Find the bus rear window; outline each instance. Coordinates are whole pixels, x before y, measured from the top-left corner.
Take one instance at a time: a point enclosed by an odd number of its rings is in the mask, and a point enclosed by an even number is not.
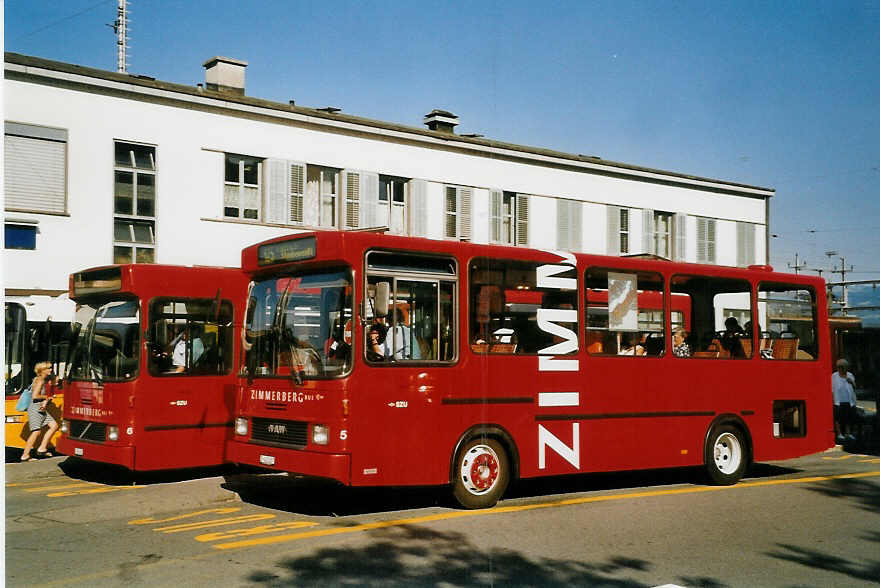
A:
[[[758,313],[765,318],[765,329],[761,333],[762,358],[777,360],[811,360],[818,357],[817,321],[815,292],[811,289],[796,285],[779,283],[760,283],[758,293]]]

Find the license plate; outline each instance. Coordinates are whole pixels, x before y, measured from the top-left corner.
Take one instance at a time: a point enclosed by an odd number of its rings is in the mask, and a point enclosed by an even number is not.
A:
[[[260,455],[259,460],[261,465],[273,466],[275,463],[275,457],[270,455]]]
[[[74,454],[77,456],[81,456],[85,453],[84,452],[82,448],[75,448],[74,450]]]

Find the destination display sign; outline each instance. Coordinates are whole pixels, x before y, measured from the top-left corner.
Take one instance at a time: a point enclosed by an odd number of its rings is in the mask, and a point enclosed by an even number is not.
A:
[[[258,247],[257,258],[258,265],[261,266],[302,261],[316,257],[316,238],[313,236],[303,238],[277,242],[261,245]]]

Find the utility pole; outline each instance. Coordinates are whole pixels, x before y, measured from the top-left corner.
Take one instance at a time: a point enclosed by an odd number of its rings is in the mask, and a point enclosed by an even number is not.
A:
[[[841,265],[840,269],[832,268],[834,269],[828,270],[832,273],[841,273],[841,280],[843,296],[842,301],[842,314],[847,317],[848,305],[848,285],[846,281],[846,273],[853,271],[854,268],[851,264],[847,270],[845,257],[841,256],[840,258]]]
[[[117,72],[122,73],[127,73],[128,24],[127,11],[127,0],[117,0],[117,17],[113,24],[108,26],[112,27],[117,37]]]
[[[803,260],[799,265],[798,258],[798,254],[796,251],[795,256],[794,266],[789,261],[788,267],[794,270],[798,275],[800,270],[806,268],[807,262]]]

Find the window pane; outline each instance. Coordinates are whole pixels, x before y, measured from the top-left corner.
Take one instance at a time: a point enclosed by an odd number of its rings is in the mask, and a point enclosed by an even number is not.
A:
[[[153,249],[143,248],[137,248],[136,261],[138,263],[154,263],[155,259],[154,253],[155,253]]]
[[[673,276],[671,284],[673,308],[682,312],[688,355],[676,353],[677,357],[690,357],[706,359],[749,359],[754,351],[750,286],[747,281],[703,276],[680,276]]]
[[[391,181],[387,179],[381,178],[380,181],[378,200],[381,202],[389,202],[389,195],[391,191]]]
[[[400,181],[393,181],[392,185],[393,187],[393,202],[403,204],[405,201],[405,186],[404,182]]]
[[[135,164],[138,169],[155,170],[155,148],[146,146],[134,145],[133,148],[135,160]]]
[[[140,216],[155,216],[155,177],[151,175],[142,173],[138,175],[137,198],[137,214]]]
[[[245,184],[256,185],[259,183],[259,160],[252,158],[243,158],[244,163],[243,176],[243,180]]]
[[[818,357],[818,346],[816,320],[816,304],[814,292],[804,287],[786,284],[760,284],[758,298],[759,316],[767,318],[766,332],[759,324],[760,340],[760,354],[763,359],[784,360],[811,360]]]
[[[131,172],[121,172],[117,171],[115,174],[115,201],[114,208],[116,214],[132,214],[133,210],[133,191],[134,174]]]
[[[132,263],[132,247],[114,246],[114,257],[113,264],[125,264]]]
[[[154,223],[140,222],[133,223],[135,242],[140,243],[147,243],[151,244],[154,243],[153,224]]]
[[[117,219],[114,223],[114,241],[120,241],[131,242],[133,238],[131,230],[131,221]]]
[[[239,214],[239,209],[235,207],[224,207],[224,216],[229,217],[238,218]]]
[[[574,268],[554,274],[554,278],[567,279],[571,287],[538,287],[539,268],[545,264],[482,258],[471,263],[470,310],[470,349],[477,353],[504,354],[536,354],[543,351],[555,355],[565,355],[578,352],[577,323],[577,276]],[[559,337],[557,332],[550,333],[540,326],[546,319],[567,333],[566,338]]]
[[[132,145],[127,143],[115,142],[115,162],[117,166],[126,167],[132,167],[133,163],[131,155],[131,151]]]
[[[654,273],[598,268],[591,268],[587,271],[585,284],[588,322],[586,334],[587,350],[590,354],[625,355],[649,357],[663,355],[665,348],[665,331],[663,319],[664,290],[662,276]]]
[[[239,156],[227,155],[225,161],[225,181],[227,182],[240,183],[240,175],[239,162],[241,159]]]
[[[244,212],[243,218],[248,219],[257,220],[258,218],[258,211],[254,209],[245,209]]]
[[[17,225],[5,224],[5,249],[16,249],[35,250],[37,226]]]
[[[223,300],[218,308],[213,299],[193,299],[181,300],[157,299],[150,304],[150,371],[155,374],[177,374],[204,375],[230,373],[234,347],[231,303]]]

